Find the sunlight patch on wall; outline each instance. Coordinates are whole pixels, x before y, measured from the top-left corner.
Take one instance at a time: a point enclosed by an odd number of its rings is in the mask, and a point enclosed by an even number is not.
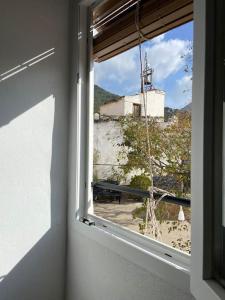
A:
[[[42,61],[55,54],[55,48],[52,48],[48,50],[44,52],[43,52],[36,56],[14,67],[0,74],[0,82],[2,82],[8,79],[25,70]]]
[[[51,175],[52,143],[55,107],[55,99],[52,94],[28,110],[14,119],[0,130],[0,156],[5,159],[0,160],[0,193],[1,197],[0,206],[0,278],[4,278],[16,265],[35,245],[46,233],[51,228]]]

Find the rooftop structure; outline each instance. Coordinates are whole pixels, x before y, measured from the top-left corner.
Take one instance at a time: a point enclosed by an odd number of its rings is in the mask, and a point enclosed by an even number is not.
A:
[[[145,115],[144,105],[142,93],[130,96],[124,96],[114,100],[109,101],[100,106],[100,114],[107,116],[125,116],[129,114],[132,114],[137,117],[144,117]],[[164,118],[164,112],[165,92],[163,91],[155,89],[147,91],[147,116]]]

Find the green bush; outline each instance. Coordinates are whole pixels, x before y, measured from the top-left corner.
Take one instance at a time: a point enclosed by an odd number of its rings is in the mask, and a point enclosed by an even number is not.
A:
[[[147,177],[144,173],[140,175],[137,175],[133,176],[130,183],[130,187],[131,187],[147,191],[149,188],[151,184],[151,182],[148,176]]]

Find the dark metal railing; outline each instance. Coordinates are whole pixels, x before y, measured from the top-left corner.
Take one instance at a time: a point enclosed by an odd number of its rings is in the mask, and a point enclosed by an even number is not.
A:
[[[105,190],[115,191],[123,193],[125,193],[138,196],[143,198],[147,198],[149,197],[149,193],[148,191],[144,191],[140,189],[132,188],[127,186],[114,184],[106,182],[107,181],[101,182],[94,182],[92,183],[92,187]],[[191,200],[186,198],[181,198],[174,196],[167,195],[161,200],[163,201],[172,204],[182,205],[183,206],[190,207],[191,203]],[[158,193],[156,193],[154,194],[156,198],[162,196],[162,194]]]

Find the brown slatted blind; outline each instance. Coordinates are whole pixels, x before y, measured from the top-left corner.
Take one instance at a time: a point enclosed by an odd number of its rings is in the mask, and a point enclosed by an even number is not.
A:
[[[98,33],[94,38],[93,43],[94,57],[95,61],[104,61],[137,45],[139,41],[139,36],[135,22],[135,17],[137,13],[137,0],[131,0],[123,1],[110,0],[104,1],[101,5],[96,7],[93,12],[93,24]],[[185,23],[193,19],[193,0],[143,0],[139,2],[140,7],[139,12],[139,27],[146,38],[150,39],[169,30]]]

